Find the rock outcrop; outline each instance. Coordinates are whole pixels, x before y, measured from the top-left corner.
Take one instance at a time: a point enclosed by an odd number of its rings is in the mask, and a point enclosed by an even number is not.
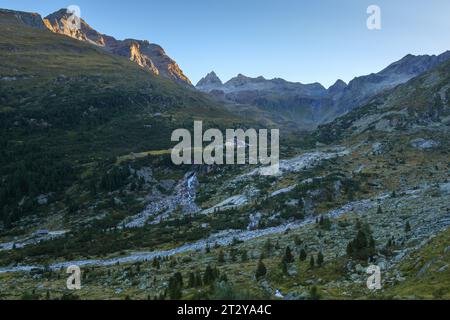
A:
[[[218,88],[221,88],[223,84],[219,77],[218,77],[214,71],[212,71],[199,81],[196,86],[199,90],[206,92],[209,92]]]
[[[43,30],[47,29],[43,22],[42,17],[37,13],[33,13],[17,11],[10,10],[4,9],[0,9],[0,13],[2,16],[6,16],[11,17],[15,19],[19,22],[32,27],[38,28]]]

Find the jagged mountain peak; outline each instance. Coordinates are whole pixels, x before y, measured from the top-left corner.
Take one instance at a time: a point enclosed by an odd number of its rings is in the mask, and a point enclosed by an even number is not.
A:
[[[426,71],[438,64],[449,59],[450,57],[450,51],[447,51],[439,55],[419,55],[407,54],[401,59],[391,64],[379,73],[381,75],[392,74],[392,73],[409,75],[408,74],[416,75]]]
[[[347,83],[340,79],[338,79],[333,85],[328,88],[328,91],[330,94],[334,94],[343,90],[347,87]]]
[[[75,30],[70,25],[68,20],[70,16],[66,9],[60,9],[44,18],[43,22],[48,29],[55,33],[61,34],[96,45],[111,53],[128,58],[143,68],[148,70],[154,74],[163,76],[183,85],[192,86],[191,82],[183,72],[175,61],[169,57],[161,46],[151,43],[147,40],[139,40],[130,38],[123,40],[118,40],[111,36],[100,33],[93,28],[84,20],[80,19],[81,26],[80,30]]]
[[[209,86],[222,86],[223,84],[221,80],[216,74],[214,71],[212,71],[209,73],[197,83],[196,87],[199,88],[201,88]]]
[[[76,39],[82,41],[88,42],[95,45],[102,46],[106,46],[106,40],[104,36],[100,33],[95,30],[88,24],[84,20],[80,18],[80,24],[81,28],[78,30],[72,26],[69,20],[71,13],[67,13],[67,9],[62,9],[50,14],[43,19],[44,23],[48,29],[55,33],[62,34]]]
[[[254,78],[246,76],[240,73],[237,76],[231,79],[224,84],[227,86],[243,86],[250,83],[260,83],[268,81],[263,77],[261,76]]]
[[[334,87],[346,87],[347,85],[347,83],[341,79],[339,79],[329,88]]]

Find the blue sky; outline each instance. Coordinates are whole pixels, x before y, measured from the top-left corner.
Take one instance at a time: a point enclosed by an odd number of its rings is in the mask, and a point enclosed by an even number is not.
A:
[[[307,83],[316,82],[329,86],[339,78],[349,82],[353,77],[378,71],[407,54],[438,54],[450,49],[450,1],[444,0],[276,0],[131,0],[124,1],[111,0],[0,0],[0,8],[37,12],[44,16],[60,8],[77,4],[81,9],[82,17],[97,30],[120,39],[128,38],[145,39],[163,46],[169,55],[174,58],[194,83],[212,69],[225,81],[239,73],[250,76],[279,77],[292,81]],[[382,29],[370,31],[366,28],[367,6],[375,4],[381,8],[382,20]]]

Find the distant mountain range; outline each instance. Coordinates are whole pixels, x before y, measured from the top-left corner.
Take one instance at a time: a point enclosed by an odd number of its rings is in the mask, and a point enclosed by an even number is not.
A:
[[[311,129],[322,123],[328,122],[362,104],[378,93],[406,82],[441,63],[450,59],[450,50],[438,56],[421,55],[421,56],[408,55],[379,72],[353,79],[348,85],[343,80],[337,80],[335,84],[326,90],[320,83],[306,84],[290,82],[277,78],[269,80],[262,77],[252,78],[240,74],[224,84],[213,71],[199,81],[195,88],[201,91],[206,92],[222,100],[239,104],[252,105],[277,114],[284,114],[286,118],[290,119],[297,123],[300,128]]]
[[[68,21],[70,14],[67,13],[67,9],[61,9],[43,18],[38,13],[31,13],[0,9],[1,12],[6,13],[13,14],[17,20],[27,25],[45,30],[48,29],[55,33],[61,34],[95,45],[104,49],[110,53],[128,58],[132,61],[156,75],[160,75],[186,86],[191,86],[191,82],[183,72],[175,61],[169,57],[161,46],[149,42],[145,40],[128,39],[122,40],[118,40],[111,36],[103,34],[95,30],[81,18],[81,30],[74,30],[70,28]]]
[[[379,137],[392,137],[398,134],[404,136],[413,135],[419,132],[431,132],[430,136],[448,135],[450,123],[449,93],[450,73],[450,59],[440,63],[434,67],[418,76],[404,83],[375,95],[369,102],[353,109],[344,115],[326,124],[319,126],[315,133],[320,142],[331,144],[349,137],[370,140],[375,133]]]
[[[327,123],[359,106],[363,105],[376,95],[406,82],[428,71],[437,65],[450,59],[450,50],[440,55],[425,55],[415,56],[410,54],[379,72],[355,78],[347,84],[340,80],[327,89],[319,83],[306,84],[291,82],[278,78],[269,80],[262,77],[253,78],[240,74],[224,83],[214,72],[209,73],[197,83],[196,87],[199,91],[207,93],[227,106],[234,105],[232,111],[246,117],[253,115],[267,120],[279,126],[284,126],[292,129],[311,130],[322,124]],[[76,39],[102,49],[107,53],[126,58],[132,61],[145,70],[155,75],[159,75],[187,87],[193,87],[190,81],[180,68],[176,62],[167,55],[162,47],[144,40],[129,39],[118,40],[111,36],[99,32],[94,29],[85,21],[81,19],[81,29],[73,31],[69,26],[67,9],[61,9],[43,18],[38,14],[0,9],[2,13],[12,16],[20,23],[43,30],[47,30]]]

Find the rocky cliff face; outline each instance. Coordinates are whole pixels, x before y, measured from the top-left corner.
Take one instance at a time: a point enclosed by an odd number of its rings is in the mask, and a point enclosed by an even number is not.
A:
[[[38,28],[44,30],[47,28],[44,24],[40,15],[36,13],[23,12],[4,9],[0,9],[0,14],[5,17],[13,18],[19,22],[32,27]]]
[[[138,64],[138,65],[151,71],[154,74],[159,76],[160,72],[151,58],[141,52],[141,46],[139,41],[131,40],[126,40],[122,42],[118,42],[114,45],[110,47],[112,53],[127,57],[130,55],[130,60]]]
[[[81,29],[73,28],[70,24],[70,16],[65,8],[53,13],[42,19],[40,15],[31,13],[19,12],[6,10],[9,14],[13,14],[20,22],[33,27],[37,27],[41,29],[48,29],[53,32],[60,34],[104,48],[108,52],[125,57],[154,74],[163,76],[185,86],[191,86],[191,82],[183,72],[175,61],[166,54],[163,48],[158,45],[149,43],[148,41],[134,40],[135,39],[118,40],[113,37],[98,32],[81,18]]]
[[[148,41],[138,41],[140,46],[141,54],[150,58],[154,63],[159,72],[162,76],[166,77],[182,84],[191,86],[192,85],[190,81],[180,68],[177,63],[173,60],[167,55],[162,47],[156,44],[149,43]]]
[[[70,14],[68,14],[66,9],[62,9],[49,15],[43,19],[45,26],[50,30],[55,33],[62,34],[79,40],[84,41],[100,46],[105,46],[106,42],[104,36],[95,30],[82,19],[80,19],[81,29],[78,30],[70,25],[69,20]]]

